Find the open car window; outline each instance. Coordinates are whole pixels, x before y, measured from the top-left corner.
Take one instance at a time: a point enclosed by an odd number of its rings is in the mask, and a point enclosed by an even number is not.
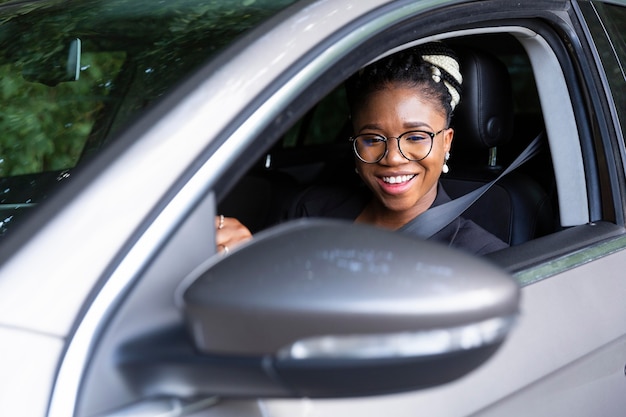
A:
[[[465,212],[465,217],[471,219],[509,244],[518,245],[561,229],[559,202],[549,143],[546,136],[542,108],[531,61],[522,44],[512,34],[500,33],[489,35],[476,35],[444,40],[469,66],[473,64],[470,60],[477,56],[498,67],[503,76],[502,84],[511,91],[505,104],[507,110],[490,114],[493,123],[503,123],[509,131],[500,136],[492,146],[481,146],[470,131],[477,128],[475,122],[466,120],[474,115],[468,107],[485,105],[474,100],[472,83],[479,82],[466,75],[468,87],[467,102],[462,101],[451,123],[455,133],[450,160],[451,172],[440,177],[445,189],[452,198],[457,198],[492,180],[513,162],[536,137],[543,135],[542,151],[512,174],[494,185],[482,198]],[[326,186],[335,189],[342,187],[348,195],[351,188],[362,187],[362,182],[355,172],[355,157],[349,139],[353,133],[343,82],[321,100],[292,126],[259,160],[228,196],[221,201],[218,211],[226,215],[238,218],[255,232],[285,220],[299,193],[310,187]],[[515,216],[521,224],[524,218],[533,218],[530,225],[515,225]],[[519,198],[533,208],[515,207]],[[522,189],[520,193],[510,190],[515,187]],[[497,84],[498,80],[492,79],[491,84]]]

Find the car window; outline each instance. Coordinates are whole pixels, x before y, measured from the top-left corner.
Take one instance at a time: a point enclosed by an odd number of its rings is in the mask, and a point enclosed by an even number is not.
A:
[[[0,238],[6,235],[23,216],[46,199],[52,188],[74,175],[72,169],[95,155],[125,127],[134,121],[149,107],[202,63],[220,51],[247,30],[289,5],[295,0],[270,0],[215,2],[180,0],[166,2],[115,0],[90,0],[69,3],[49,0],[35,2],[13,1],[1,5],[0,36],[0,100],[3,111],[0,117],[0,127],[3,133],[0,139]]]
[[[607,76],[610,86],[615,105],[617,106],[622,126],[626,123],[626,89],[624,88],[626,80],[626,7],[615,4],[597,2],[593,2],[593,12],[600,20],[599,24],[594,23],[590,24],[590,29]],[[582,8],[590,22],[596,22],[589,7]]]
[[[221,203],[219,211],[242,220],[255,232],[287,217],[296,205],[298,193],[311,187],[325,187],[353,189],[363,185],[355,172],[354,155],[349,140],[352,130],[344,85],[341,84],[322,99],[290,128],[279,142],[255,166],[235,189]],[[448,44],[460,53],[480,51],[500,63],[508,74],[511,90],[511,111],[514,118],[511,138],[498,143],[494,166],[488,166],[490,150],[478,146],[470,147],[466,146],[470,126],[461,126],[454,135],[459,137],[452,160],[452,172],[444,177],[444,188],[454,198],[467,193],[511,163],[544,128],[543,116],[531,63],[524,49],[514,37],[500,34],[470,36],[448,40]],[[482,199],[467,211],[467,217],[508,242],[516,244],[554,232],[558,227],[558,200],[555,192],[554,177],[548,146],[543,152],[517,169],[509,181],[523,181],[536,199],[533,203],[542,208],[532,215],[538,219],[531,233],[523,237],[512,236],[509,230],[508,210],[504,209],[494,213],[489,206],[509,198],[506,183],[497,185]],[[266,199],[258,196],[261,187],[267,187]],[[283,215],[268,216],[263,213],[279,210]]]
[[[2,153],[0,164],[0,176],[6,177],[67,169],[76,165],[88,136],[92,129],[99,110],[109,98],[111,88],[127,56],[124,52],[87,52],[81,56],[81,82],[56,83],[52,78],[45,80],[47,70],[36,67],[35,57],[30,54],[0,66],[0,86],[3,102],[3,116],[0,120],[0,125],[4,134],[0,138]]]
[[[341,86],[333,91],[319,102],[315,107],[292,128],[288,131],[283,140],[281,146],[285,148],[314,146],[319,145],[325,145],[347,139],[347,136],[339,137],[342,134],[347,134],[345,124],[348,117],[348,112],[345,89]]]
[[[626,68],[626,7],[613,4],[597,3],[597,9],[605,24],[605,28],[612,41],[612,46],[621,64],[622,70],[622,77],[625,77],[624,68]]]
[[[612,75],[615,79],[615,84],[624,86],[626,79],[626,7],[609,4],[603,4],[600,8],[602,17],[605,19],[607,32],[611,38],[612,44],[620,64],[620,71],[615,71]],[[626,122],[626,89],[617,87],[613,91],[615,101],[620,111],[620,116],[622,123],[622,127]]]

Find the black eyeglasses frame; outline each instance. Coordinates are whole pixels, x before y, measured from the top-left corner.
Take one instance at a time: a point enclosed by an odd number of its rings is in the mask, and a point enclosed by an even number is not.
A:
[[[388,138],[381,134],[374,133],[360,134],[349,138],[353,145],[353,151],[359,160],[365,163],[374,164],[379,162],[384,159],[388,152],[388,139],[396,139],[398,142],[398,148],[402,156],[407,160],[417,162],[422,160],[428,157],[432,151],[434,140],[435,137],[448,128],[444,128],[436,132],[432,132],[421,130],[413,130],[407,131],[396,137],[390,137]],[[406,135],[415,132],[423,133],[429,136],[431,140],[429,149],[424,157],[417,159],[408,158],[404,153],[400,144],[400,139]],[[377,160],[373,161],[368,161],[364,159],[359,154],[357,150],[357,141],[358,137],[367,135],[370,136],[379,136],[385,143],[385,150]]]

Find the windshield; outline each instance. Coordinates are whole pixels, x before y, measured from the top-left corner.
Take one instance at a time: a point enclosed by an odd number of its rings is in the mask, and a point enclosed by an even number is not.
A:
[[[0,117],[0,217],[0,237],[21,212],[46,198],[51,188],[69,176],[71,168],[86,161],[112,139],[120,129],[132,122],[147,108],[197,68],[248,30],[285,8],[296,0],[241,0],[233,1],[179,0],[48,0],[32,2],[19,0],[0,3],[0,98],[3,111]]]

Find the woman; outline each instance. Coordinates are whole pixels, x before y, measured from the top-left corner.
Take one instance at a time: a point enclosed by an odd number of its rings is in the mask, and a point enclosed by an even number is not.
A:
[[[398,52],[373,63],[350,78],[346,84],[354,134],[351,139],[355,156],[356,170],[366,187],[347,190],[312,189],[303,195],[290,212],[290,217],[330,217],[348,219],[394,230],[398,229],[431,207],[437,206],[450,200],[439,183],[440,174],[448,171],[448,160],[454,133],[450,126],[453,111],[460,99],[461,76],[458,63],[452,51],[437,42]],[[475,254],[484,254],[508,247],[505,243],[470,221],[460,217],[429,238]],[[250,233],[236,219],[217,219],[218,230],[217,241],[219,249],[228,251],[230,246],[250,237]]]

